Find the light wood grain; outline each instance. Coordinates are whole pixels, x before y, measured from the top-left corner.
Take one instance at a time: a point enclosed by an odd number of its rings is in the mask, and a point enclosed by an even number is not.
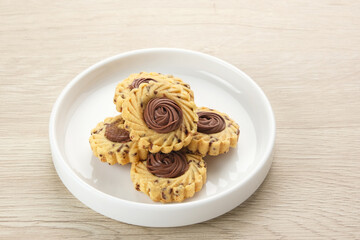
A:
[[[182,238],[203,239],[360,239],[360,2],[354,0],[282,1],[192,1],[188,0],[178,1],[18,1],[0,0],[0,214],[0,239],[157,239]],[[53,167],[48,143],[48,121],[51,108],[59,93],[72,78],[87,67],[102,59],[125,51],[148,47],[174,47],[191,49],[207,53],[226,60],[248,73],[263,89],[271,101],[277,119],[277,136],[274,162],[268,177],[255,194],[243,204],[225,215],[206,222],[186,227],[161,229],[132,226],[111,220],[89,209],[72,196],[60,181]]]

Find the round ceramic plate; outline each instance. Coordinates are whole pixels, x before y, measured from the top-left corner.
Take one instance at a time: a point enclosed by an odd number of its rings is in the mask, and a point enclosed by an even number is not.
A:
[[[264,179],[270,167],[275,136],[275,122],[270,104],[263,92],[247,75],[232,65],[212,56],[188,50],[159,48],[139,50],[125,53],[104,60],[92,66],[80,74],[66,86],[54,105],[50,120],[49,132],[53,161],[58,174],[64,184],[75,197],[92,209],[108,217],[131,224],[156,227],[182,226],[202,222],[228,212],[243,202],[257,189]],[[228,153],[214,157],[205,157],[208,166],[207,181],[202,190],[193,197],[181,203],[164,204],[153,202],[144,194],[135,190],[130,178],[130,164],[123,166],[103,163],[93,156],[88,140],[92,128],[107,117],[117,115],[113,101],[114,90],[118,83],[132,73],[137,73],[143,71],[175,75],[190,85],[194,93],[196,106],[206,106],[226,113],[240,125],[240,135],[237,148],[231,149]]]

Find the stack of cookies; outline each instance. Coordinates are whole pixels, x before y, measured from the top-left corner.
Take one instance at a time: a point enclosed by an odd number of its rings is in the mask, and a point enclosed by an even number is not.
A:
[[[239,127],[228,115],[206,107],[197,107],[194,102],[194,95],[189,85],[171,75],[142,72],[138,74],[133,74],[118,84],[115,91],[114,101],[117,110],[123,114],[107,118],[93,129],[89,140],[93,154],[102,161],[112,165],[116,163],[123,165],[131,163],[131,178],[136,190],[141,191],[148,195],[153,201],[167,202],[181,202],[185,199],[193,196],[197,192],[201,190],[206,181],[206,163],[203,159],[204,156],[209,155],[215,156],[229,151],[230,147],[236,147],[239,135]]]

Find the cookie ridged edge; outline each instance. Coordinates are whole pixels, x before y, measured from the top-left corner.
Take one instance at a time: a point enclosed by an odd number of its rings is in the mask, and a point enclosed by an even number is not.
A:
[[[123,117],[125,121],[125,129],[130,132],[130,138],[134,141],[139,141],[139,146],[142,148],[147,149],[152,153],[160,152],[167,153],[179,150],[190,143],[194,134],[197,129],[197,125],[198,117],[195,111],[196,110],[196,106],[192,99],[191,95],[179,84],[161,83],[151,82],[147,84],[141,84],[138,89],[133,90],[123,104]],[[168,133],[158,133],[147,126],[144,120],[143,113],[148,101],[153,98],[159,98],[161,97],[165,97],[174,101],[181,109],[183,113],[183,121],[178,129]]]
[[[111,165],[118,163],[124,165],[130,162],[136,162],[140,160],[146,159],[148,153],[145,149],[141,149],[138,147],[138,143],[134,142],[120,143],[113,142],[107,139],[104,134],[105,134],[106,124],[109,124],[118,120],[122,121],[121,125],[123,126],[123,118],[119,115],[115,117],[110,117],[106,118],[103,122],[98,123],[96,127],[91,131],[91,135],[89,139],[90,146],[93,152],[93,154],[103,162],[107,162]]]
[[[129,89],[129,87],[134,80],[138,78],[152,78],[156,81],[161,82],[168,82],[181,85],[190,95],[192,100],[194,99],[194,95],[192,90],[190,89],[190,85],[189,85],[185,83],[179,78],[172,76],[174,75],[169,75],[153,72],[139,72],[141,73],[136,73],[132,74],[128,77],[122,81],[116,86],[115,93],[113,99],[114,104],[116,105],[116,109],[118,112],[122,112],[123,106],[122,106],[125,100],[128,96],[131,91],[133,91]],[[145,84],[147,83],[142,83]]]
[[[146,161],[141,161],[137,163],[133,163],[131,167],[131,179],[136,190],[144,193],[150,197],[153,201],[165,203],[176,202],[181,202],[188,198],[193,197],[195,193],[201,190],[206,181],[206,164],[200,155],[190,153],[186,153],[186,157],[189,163],[189,168],[183,175],[176,178],[160,178],[152,174],[147,170]]]
[[[236,148],[240,132],[239,125],[226,114],[210,108],[204,107],[197,108],[197,112],[204,111],[217,113],[224,118],[226,126],[222,132],[211,134],[206,134],[197,132],[190,143],[186,148],[192,152],[200,154],[203,156],[209,155],[212,156],[216,156],[225,153],[229,151],[231,147]],[[222,134],[226,134],[225,138]]]

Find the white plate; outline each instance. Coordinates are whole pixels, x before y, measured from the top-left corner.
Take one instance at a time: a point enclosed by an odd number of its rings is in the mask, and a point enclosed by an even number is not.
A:
[[[104,60],[92,66],[80,74],[66,86],[54,105],[50,119],[49,134],[54,165],[60,178],[72,194],[90,208],[108,217],[131,224],[156,227],[164,227],[188,225],[204,221],[216,217],[229,211],[243,202],[257,189],[264,179],[270,167],[275,136],[275,122],[271,107],[266,97],[259,87],[244,73],[230,64],[209,55],[187,50],[161,48],[140,50],[124,53]],[[198,106],[206,106],[229,114],[240,126],[241,131],[237,148],[222,156],[204,158],[208,164],[207,181],[202,190],[193,197],[181,203],[165,204],[152,202],[146,195],[135,190],[130,179],[130,165],[122,166],[118,165],[112,166],[101,162],[93,156],[88,141],[91,129],[106,117],[116,115],[115,106],[112,101],[115,87],[117,83],[132,73],[141,71],[166,73],[179,77],[191,85],[195,95],[195,101]]]

